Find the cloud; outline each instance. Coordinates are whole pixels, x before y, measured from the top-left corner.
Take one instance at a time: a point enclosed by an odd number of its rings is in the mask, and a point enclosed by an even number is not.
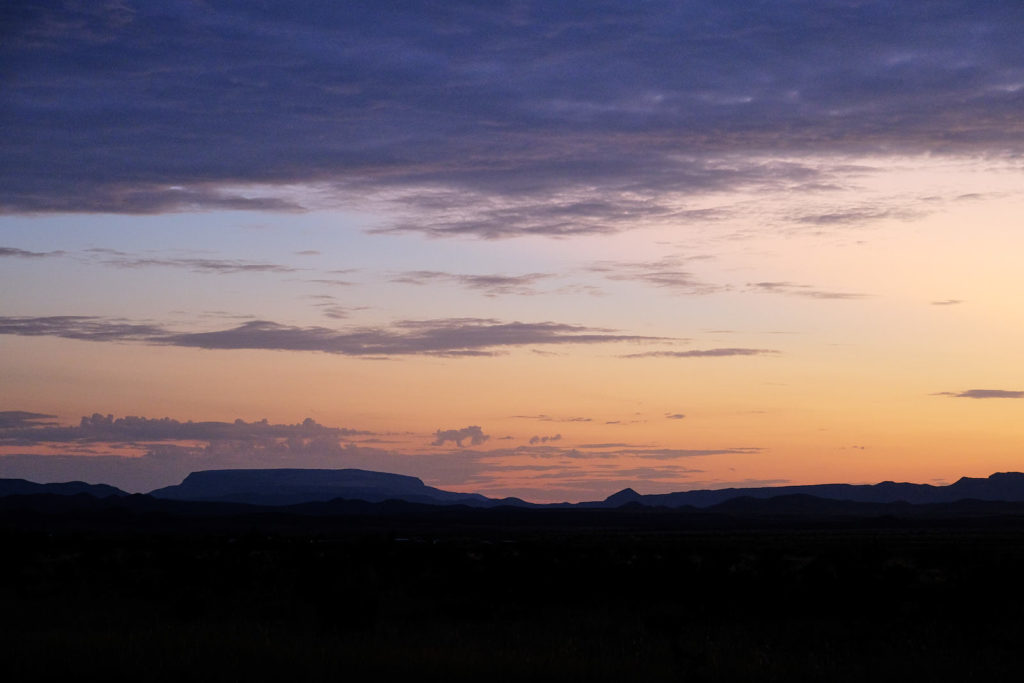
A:
[[[996,398],[1017,399],[1024,398],[1024,391],[988,389],[972,389],[960,392],[941,392],[937,395],[949,396],[959,398],[986,399]]]
[[[0,316],[0,334],[26,336],[49,336],[88,341],[105,341],[122,342],[126,341],[151,342],[166,334],[165,330],[159,326],[145,323],[134,323],[119,319],[112,319],[87,316],[64,316],[22,317]]]
[[[778,351],[767,349],[739,348],[715,348],[708,349],[681,351],[656,351],[626,354],[619,357],[626,358],[690,358],[713,357],[750,356],[760,355],[777,354]]]
[[[685,415],[680,413],[666,413],[665,416],[667,419],[676,420],[680,420],[685,418]]]
[[[519,419],[529,419],[548,422],[592,422],[593,418],[580,416],[566,417],[555,417],[544,414],[537,415],[516,415],[511,417]]]
[[[493,355],[502,349],[534,345],[589,344],[624,342],[659,341],[663,338],[618,334],[614,330],[548,322],[535,323],[503,322],[491,319],[461,318],[397,321],[387,328],[358,328],[342,331],[321,327],[297,327],[261,320],[248,321],[232,328],[209,332],[173,332],[158,325],[86,316],[13,317],[0,317],[0,335],[49,336],[88,341],[131,342],[204,349],[252,349],[320,352],[353,356],[376,357],[420,354],[452,357]]]
[[[20,428],[37,428],[44,425],[55,424],[50,421],[57,416],[47,414],[13,410],[15,411],[0,411],[0,430],[5,430]],[[4,432],[0,431],[0,439],[2,439]]]
[[[672,460],[681,458],[698,457],[718,455],[736,455],[755,454],[764,450],[757,447],[744,447],[717,449],[690,449],[656,448],[644,447],[621,443],[596,443],[580,445],[578,448],[589,451],[585,453],[578,453],[577,457],[610,458],[618,458],[625,457],[661,460]]]
[[[866,298],[868,295],[860,293],[827,291],[814,288],[810,286],[783,281],[765,282],[748,283],[748,287],[754,291],[829,300],[850,300]]]
[[[958,305],[964,303],[962,300],[954,299],[946,299],[944,300],[938,300],[930,302],[932,306],[947,306]]]
[[[444,430],[438,429],[435,433],[435,440],[430,444],[436,446],[442,446],[449,441],[461,448],[463,441],[468,439],[471,445],[479,445],[490,439],[490,436],[483,433],[482,428],[478,426],[470,426],[460,429],[454,429]]]
[[[838,209],[826,212],[798,216],[795,220],[799,223],[821,226],[850,225],[862,224],[887,218],[911,218],[916,214],[912,211],[871,207],[857,207],[851,208]]]
[[[63,251],[36,252],[10,247],[0,247],[0,257],[17,258],[24,258],[33,259],[62,256],[66,253]]]
[[[556,434],[552,436],[532,436],[529,440],[529,444],[532,445],[558,441],[562,438],[561,434]]]
[[[101,264],[124,268],[167,267],[182,268],[201,273],[222,274],[232,274],[254,272],[289,273],[298,272],[298,268],[278,264],[251,262],[240,260],[201,258],[168,258],[140,257],[116,252],[98,259]]]
[[[236,259],[188,257],[170,257],[142,256],[108,248],[92,248],[79,252],[71,252],[60,250],[45,252],[35,252],[0,246],[0,257],[34,258],[72,256],[84,262],[123,268],[169,267],[187,269],[198,273],[229,274],[255,272],[290,273],[296,272],[301,269],[279,264],[254,262]]]
[[[637,262],[605,261],[593,264],[586,269],[591,272],[601,274],[609,280],[622,281],[634,281],[669,290],[673,293],[691,295],[708,294],[725,291],[727,287],[704,282],[689,272],[681,268],[682,260],[673,258],[667,258],[659,261]]]
[[[832,178],[810,164],[780,162],[798,156],[826,161],[845,153],[1018,155],[1024,147],[1024,129],[1015,124],[1024,95],[1024,57],[1018,48],[1024,12],[1016,0],[892,3],[827,0],[811,3],[623,3],[492,4],[475,8],[415,1],[373,8],[298,0],[285,6],[172,0],[160,3],[22,3],[0,49],[5,69],[4,143],[0,150],[0,210],[19,213],[74,212],[154,213],[187,210],[297,210],[321,203],[388,204],[393,218],[382,230],[493,238],[529,234],[553,236],[618,232],[656,221],[704,221],[660,197],[827,182]],[[819,226],[874,218],[862,212],[843,210],[804,217]]]
[[[82,418],[77,426],[57,426],[51,421],[41,421],[54,416],[16,411],[0,412],[0,444],[17,444],[71,442],[124,442],[128,443],[161,441],[220,440],[247,441],[286,438],[339,438],[372,434],[372,432],[343,428],[324,427],[310,418],[293,425],[270,423],[266,420],[247,422],[239,419],[232,422],[182,422],[168,417],[152,418],[129,416],[118,418],[97,413]]]
[[[491,297],[502,295],[533,295],[538,293],[533,286],[539,281],[553,276],[543,273],[531,273],[517,276],[499,275],[480,275],[460,274],[435,271],[408,271],[393,278],[392,282],[416,285],[430,285],[439,282],[450,282],[464,287],[468,289],[480,291],[486,296]]]
[[[265,421],[181,421],[170,418],[122,417],[94,414],[73,425],[60,425],[46,414],[23,411],[5,411],[0,416],[0,477],[18,477],[38,481],[83,481],[112,484],[130,491],[143,491],[180,482],[189,472],[211,469],[252,468],[357,468],[419,476],[429,484],[455,490],[476,490],[496,495],[525,495],[532,481],[551,480],[531,494],[540,500],[601,498],[637,480],[679,481],[692,471],[676,461],[692,457],[758,453],[758,448],[669,449],[624,443],[590,444],[590,449],[558,447],[551,442],[488,450],[474,449],[488,440],[480,426],[436,431],[433,446],[453,445],[450,449],[407,452],[367,445],[370,440],[353,443],[354,438],[371,432],[322,425],[309,418],[297,424],[276,424]],[[33,449],[33,453],[16,452],[22,446]],[[572,495],[562,494],[561,489],[576,491]]]

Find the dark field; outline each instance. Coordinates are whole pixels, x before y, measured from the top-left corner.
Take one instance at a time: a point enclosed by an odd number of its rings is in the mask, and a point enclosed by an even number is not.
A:
[[[566,524],[564,519],[504,526],[485,521],[343,518],[88,519],[20,517],[2,522],[0,578],[3,642],[0,675],[6,681],[72,679],[171,681],[367,680],[391,675],[423,680],[721,681],[726,680],[997,680],[1015,678],[1024,655],[1024,525],[1011,522],[914,528],[887,523],[763,525],[759,528],[672,528],[671,517],[652,524],[606,513]]]

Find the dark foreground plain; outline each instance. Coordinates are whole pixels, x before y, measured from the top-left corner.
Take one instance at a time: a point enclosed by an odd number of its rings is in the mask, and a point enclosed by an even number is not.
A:
[[[374,679],[507,681],[530,680],[594,681],[1007,680],[1019,673],[1024,639],[1024,517],[1015,514],[927,520],[892,517],[714,516],[655,510],[491,511],[399,505],[315,515],[222,508],[137,508],[68,503],[47,512],[42,502],[0,510],[1,679],[9,681],[74,680],[362,681]]]

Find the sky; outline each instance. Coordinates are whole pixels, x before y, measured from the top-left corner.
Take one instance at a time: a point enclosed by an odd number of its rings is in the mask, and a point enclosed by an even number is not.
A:
[[[178,482],[192,470],[244,467],[353,467],[413,475],[442,488],[545,502],[601,499],[627,486],[643,493],[735,486],[895,480],[934,483],[1024,469],[1024,318],[1021,304],[1024,240],[1024,7],[1020,0],[746,0],[506,2],[13,1],[0,8],[0,477],[101,482],[140,492]]]

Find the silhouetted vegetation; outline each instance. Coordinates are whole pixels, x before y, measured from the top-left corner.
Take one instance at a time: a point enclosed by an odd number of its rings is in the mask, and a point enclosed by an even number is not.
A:
[[[1012,517],[921,525],[889,517],[838,523],[806,518],[706,524],[706,517],[642,509],[562,511],[435,509],[432,515],[408,503],[319,516],[258,512],[237,505],[191,513],[119,507],[45,513],[11,505],[0,515],[2,627],[0,675],[11,681],[97,676],[109,680],[363,680],[388,674],[431,680],[809,680],[993,680],[1014,669],[1024,631],[1021,577],[1024,566],[1024,525]]]

